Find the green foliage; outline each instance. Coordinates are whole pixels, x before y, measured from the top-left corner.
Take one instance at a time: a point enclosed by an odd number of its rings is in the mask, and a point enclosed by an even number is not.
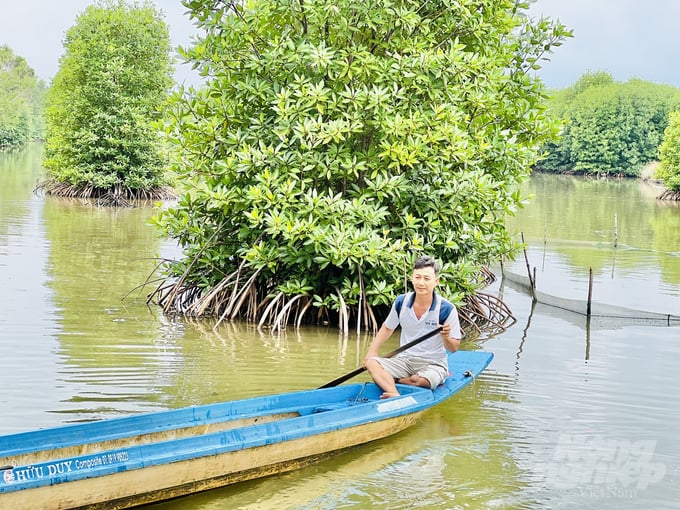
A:
[[[663,141],[659,149],[660,159],[660,166],[657,172],[657,176],[670,191],[680,191],[680,111],[670,112],[668,124],[664,132]]]
[[[603,71],[598,71],[596,72],[587,72],[583,74],[571,88],[566,90],[572,97],[579,94],[592,87],[606,87],[615,85],[615,81],[610,73]]]
[[[511,0],[439,1],[348,1],[291,2],[276,0],[221,4],[206,0],[184,1],[205,36],[183,54],[206,76],[206,88],[176,96],[167,133],[177,146],[175,170],[188,190],[175,207],[159,214],[156,223],[184,248],[186,258],[169,269],[187,287],[211,288],[234,271],[256,273],[260,293],[310,294],[320,308],[339,309],[338,291],[347,304],[387,305],[403,287],[415,255],[426,251],[445,261],[445,292],[456,300],[475,291],[475,266],[514,252],[516,246],[504,227],[504,217],[520,205],[519,185],[536,159],[537,148],[556,132],[545,116],[543,85],[532,75],[547,52],[569,34],[561,25],[548,20],[532,21],[523,14],[528,5]]]
[[[46,167],[55,181],[77,187],[91,187],[101,190],[123,187],[130,190],[148,190],[164,184],[163,172],[165,164],[158,131],[153,126],[173,82],[168,28],[151,3],[128,3],[122,0],[103,0],[88,7],[67,32],[64,44],[65,52],[60,61],[60,67],[49,92],[46,113]]]
[[[21,147],[31,139],[41,137],[43,128],[41,117],[42,101],[44,94],[44,85],[36,76],[33,70],[22,57],[16,56],[8,46],[0,46],[0,149]]]
[[[551,112],[564,123],[560,142],[549,142],[544,148],[546,156],[538,165],[540,170],[563,172],[610,174],[637,176],[643,166],[658,157],[658,150],[667,122],[668,113],[680,105],[680,90],[674,87],[637,80],[631,80],[625,83],[615,83],[609,73],[587,73],[572,87],[556,93],[550,103]]]

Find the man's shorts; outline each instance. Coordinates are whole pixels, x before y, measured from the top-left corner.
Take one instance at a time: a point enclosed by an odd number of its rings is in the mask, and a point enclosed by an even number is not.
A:
[[[396,380],[409,377],[415,374],[428,380],[430,384],[430,388],[434,389],[445,381],[448,376],[448,369],[440,365],[431,363],[432,361],[416,357],[399,357],[389,358],[376,357],[372,358],[379,362],[388,373]]]

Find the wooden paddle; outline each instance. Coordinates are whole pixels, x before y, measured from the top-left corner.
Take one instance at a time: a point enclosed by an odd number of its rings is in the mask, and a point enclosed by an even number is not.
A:
[[[390,358],[416,345],[442,331],[441,325],[433,330],[420,337],[413,340],[388,353],[385,357]],[[360,367],[321,386],[318,389],[333,387],[354,377],[365,371],[366,367]]]

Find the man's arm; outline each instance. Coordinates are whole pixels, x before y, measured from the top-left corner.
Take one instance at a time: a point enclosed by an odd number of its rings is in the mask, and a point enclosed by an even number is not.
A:
[[[394,330],[389,328],[384,324],[383,324],[376,334],[369,348],[364,361],[369,358],[378,356],[379,350],[382,345],[389,339]]]
[[[457,310],[454,305],[442,326],[441,336],[445,349],[451,352],[456,352],[459,348],[462,335],[461,334],[460,322]]]
[[[442,328],[440,334],[443,341],[444,346],[447,350],[451,352],[455,352],[459,349],[460,345],[460,338],[451,338],[451,326],[449,323],[445,323]]]

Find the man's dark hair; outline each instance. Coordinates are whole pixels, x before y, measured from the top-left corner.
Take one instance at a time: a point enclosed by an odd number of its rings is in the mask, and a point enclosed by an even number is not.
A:
[[[413,269],[420,269],[428,267],[432,267],[434,271],[435,275],[438,275],[440,270],[440,265],[437,260],[432,257],[428,256],[421,256],[414,262]]]

